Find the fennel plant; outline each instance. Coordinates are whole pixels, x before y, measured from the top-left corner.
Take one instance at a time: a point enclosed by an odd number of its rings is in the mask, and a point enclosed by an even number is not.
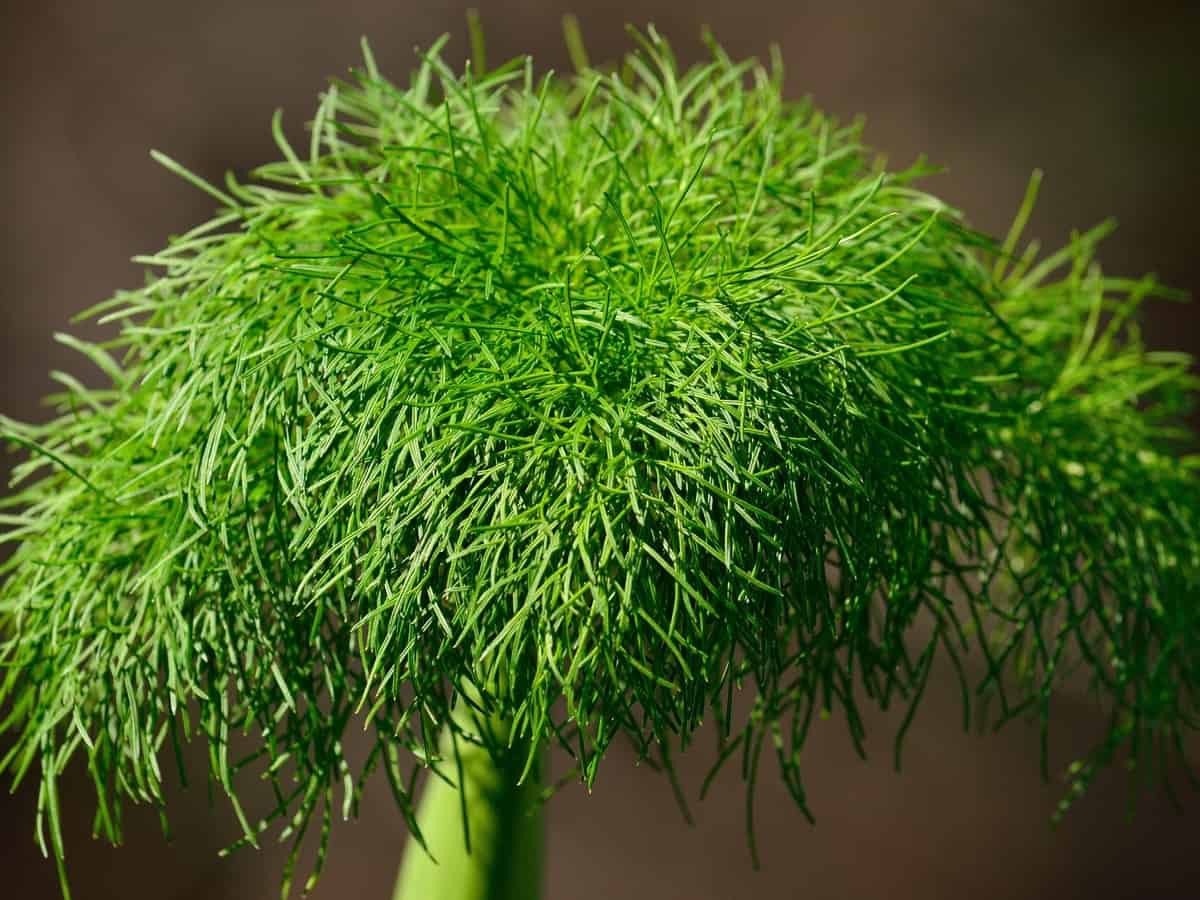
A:
[[[529,58],[453,72],[434,44],[404,87],[382,76],[364,42],[365,66],[323,93],[305,147],[292,147],[275,119],[280,161],[214,186],[158,153],[157,158],[216,202],[214,217],[141,260],[149,278],[90,311],[120,334],[97,344],[62,336],[104,374],[103,388],[63,375],[49,423],[0,422],[5,439],[27,451],[1,521],[11,553],[0,590],[4,774],[40,782],[36,835],[64,872],[57,779],[76,760],[95,780],[97,835],[119,842],[123,802],[163,805],[163,765],[195,739],[208,746],[210,781],[227,795],[252,846],[277,824],[296,846],[316,831],[316,879],[334,815],[353,815],[369,774],[381,770],[415,839],[396,888],[399,900],[538,897],[544,753],[556,748],[590,786],[613,739],[665,768],[707,719],[721,738],[713,769],[738,759],[751,801],[765,752],[807,816],[801,754],[814,715],[838,715],[861,746],[863,705],[903,706],[896,756],[936,658],[948,660],[968,712],[981,707],[992,724],[1030,715],[1049,739],[1049,699],[1070,679],[1090,686],[1110,717],[1104,738],[1070,769],[1066,803],[1119,754],[1137,763],[1135,777],[1161,777],[1196,723],[1200,660],[1200,500],[1194,438],[1181,423],[1197,388],[1186,355],[1145,348],[1136,325],[1139,306],[1159,285],[1103,274],[1094,256],[1107,224],[1046,255],[1021,242],[1036,179],[1006,240],[981,235],[917,182],[929,166],[889,172],[860,143],[860,130],[782,96],[780,67],[732,60],[712,41],[709,62],[685,69],[652,27],[618,68],[594,68],[569,28],[574,75],[537,77]],[[243,810],[238,783],[268,778],[274,805]],[[353,767],[342,750],[349,726],[368,727],[370,756]],[[257,736],[249,758],[230,748],[238,732]]]

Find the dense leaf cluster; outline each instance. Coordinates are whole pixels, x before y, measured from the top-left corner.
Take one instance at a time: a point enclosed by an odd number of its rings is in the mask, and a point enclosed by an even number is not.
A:
[[[936,658],[958,673],[967,707],[986,700],[993,721],[1028,712],[1047,725],[1050,694],[1081,676],[1112,714],[1109,736],[1073,770],[1080,783],[1125,747],[1154,764],[1195,725],[1200,666],[1200,488],[1179,420],[1195,387],[1185,356],[1144,349],[1134,314],[1155,283],[1107,278],[1092,259],[1102,228],[1043,258],[1017,246],[1032,194],[1003,246],[965,228],[957,213],[913,185],[926,167],[888,174],[859,144],[859,132],[781,95],[778,73],[713,50],[710,63],[682,70],[653,30],[619,69],[537,79],[527,58],[480,75],[452,73],[434,46],[404,89],[366,68],[324,93],[305,148],[292,148],[275,122],[282,160],[218,188],[162,159],[221,203],[215,218],[142,260],[155,274],[94,311],[121,331],[105,345],[64,338],[102,369],[111,386],[94,390],[65,375],[48,425],[2,421],[7,439],[30,450],[3,521],[13,551],[0,592],[0,688],[11,749],[0,770],[41,778],[41,833],[61,857],[56,780],[73,757],[84,757],[96,783],[99,833],[117,840],[123,799],[161,804],[160,749],[200,735],[251,842],[278,817],[295,833],[356,801],[365,775],[381,766],[411,824],[411,755],[428,763],[462,685],[531,744],[561,744],[589,784],[610,741],[624,735],[648,758],[667,760],[707,717],[719,723],[722,761],[739,753],[751,790],[765,746],[803,807],[800,755],[812,716],[832,710],[861,742],[863,704],[915,706]],[[245,768],[271,778],[278,806],[241,812],[237,773]],[[353,720],[368,722],[375,747],[364,768],[348,765],[341,735]],[[252,758],[235,759],[229,737],[245,729],[259,736]]]

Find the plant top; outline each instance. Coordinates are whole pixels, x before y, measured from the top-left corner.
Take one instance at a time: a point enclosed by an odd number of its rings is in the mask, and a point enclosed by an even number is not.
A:
[[[705,719],[717,723],[719,764],[737,755],[751,792],[766,748],[806,814],[800,751],[814,715],[841,716],[860,747],[865,704],[906,708],[896,752],[936,660],[992,723],[1029,713],[1048,734],[1050,696],[1069,680],[1090,685],[1111,717],[1107,735],[1071,769],[1071,794],[1126,750],[1150,773],[1174,757],[1196,723],[1200,662],[1200,501],[1193,438],[1180,423],[1197,387],[1185,355],[1144,348],[1135,315],[1156,282],[1106,277],[1093,258],[1105,224],[1046,257],[1020,246],[1037,179],[1007,240],[987,239],[915,183],[928,166],[889,173],[860,143],[860,130],[782,96],[780,70],[732,60],[714,43],[709,63],[682,69],[653,28],[615,71],[592,68],[575,40],[576,75],[536,77],[530,59],[456,74],[433,45],[405,88],[382,77],[365,45],[365,67],[324,92],[305,147],[292,147],[274,120],[281,160],[217,187],[158,157],[220,204],[213,218],[141,260],[152,274],[90,312],[121,334],[96,345],[63,336],[103,372],[107,386],[93,389],[65,373],[47,425],[0,421],[7,440],[26,449],[2,523],[13,550],[0,591],[0,694],[9,746],[0,771],[40,779],[38,838],[62,862],[57,779],[80,756],[96,781],[98,834],[118,841],[122,801],[163,804],[160,749],[206,741],[212,781],[228,794],[251,844],[277,819],[298,842],[315,821],[323,860],[330,813],[352,814],[368,773],[380,768],[412,826],[414,773],[436,760],[437,735],[462,691],[527,747],[561,746],[590,786],[610,741],[622,737],[665,768]],[[237,787],[242,771],[270,779],[275,807],[242,811]],[[369,727],[370,758],[352,767],[341,742],[348,724]],[[250,758],[230,745],[240,731],[257,735]]]

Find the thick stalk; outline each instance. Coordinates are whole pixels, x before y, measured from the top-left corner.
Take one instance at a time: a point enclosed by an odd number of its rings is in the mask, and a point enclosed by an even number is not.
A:
[[[543,822],[536,778],[528,777],[523,785],[516,784],[527,758],[528,747],[519,744],[497,762],[485,748],[459,737],[457,744],[461,768],[461,789],[435,776],[427,780],[416,818],[430,852],[426,852],[414,841],[410,841],[401,866],[393,900],[539,900],[541,894]],[[445,774],[457,782],[460,776],[454,765],[454,741],[448,727],[440,739]],[[456,721],[469,733],[480,727],[468,706],[461,701],[454,713]],[[506,746],[509,736],[507,722],[488,721],[493,745]]]

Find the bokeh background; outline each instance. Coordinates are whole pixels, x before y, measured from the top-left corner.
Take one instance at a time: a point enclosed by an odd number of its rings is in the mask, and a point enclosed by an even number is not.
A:
[[[1200,206],[1200,4],[1189,2],[935,0],[823,3],[780,0],[576,0],[572,2],[479,2],[492,61],[529,51],[541,68],[568,69],[559,20],[568,9],[578,14],[592,59],[612,59],[629,47],[622,24],[654,22],[686,60],[701,57],[701,24],[709,24],[733,56],[766,55],[771,41],[783,49],[790,95],[808,94],[842,119],[865,114],[868,140],[899,166],[923,152],[948,169],[927,184],[991,233],[1005,230],[1033,167],[1047,175],[1029,233],[1052,245],[1112,214],[1122,226],[1101,251],[1107,270],[1132,276],[1149,271],[1196,295],[1200,286],[1196,216]],[[189,4],[160,0],[51,0],[5,6],[0,31],[0,413],[38,419],[53,367],[90,375],[77,357],[51,339],[73,313],[144,277],[128,259],[208,216],[210,201],[151,162],[147,150],[155,146],[212,180],[276,157],[267,124],[280,105],[289,135],[299,140],[325,80],[359,62],[358,38],[368,34],[382,69],[402,80],[414,64],[413,48],[452,31],[451,57],[466,57],[464,14],[460,4],[398,0],[215,0]],[[1047,824],[1062,785],[1038,780],[1036,731],[1017,725],[990,737],[962,732],[954,684],[936,681],[910,734],[903,774],[891,771],[891,714],[872,718],[868,762],[856,758],[837,718],[816,728],[806,759],[816,828],[807,824],[769,770],[755,809],[764,866],[754,873],[745,843],[744,794],[734,767],[721,777],[690,828],[681,819],[666,783],[619,747],[612,752],[593,795],[569,786],[549,806],[548,900],[741,900],[745,898],[1180,898],[1200,896],[1200,795],[1184,793],[1186,812],[1176,813],[1161,795],[1141,797],[1131,821],[1125,779],[1107,775],[1057,830]],[[130,811],[127,844],[116,850],[88,839],[93,805],[85,773],[76,770],[63,786],[69,862],[77,898],[254,899],[277,897],[282,847],[216,855],[237,829],[223,804],[210,805],[202,783],[171,789],[174,841],[164,842],[153,810]],[[330,864],[315,898],[387,898],[406,832],[383,792],[370,793],[359,820],[334,827]],[[0,895],[35,900],[59,897],[54,871],[31,841],[36,792],[27,785],[0,797]],[[1163,303],[1147,311],[1147,338],[1160,347],[1200,351],[1200,307]],[[1055,773],[1096,734],[1099,713],[1082,698],[1062,699],[1051,751]],[[682,759],[685,786],[693,797],[712,754],[704,741]]]

